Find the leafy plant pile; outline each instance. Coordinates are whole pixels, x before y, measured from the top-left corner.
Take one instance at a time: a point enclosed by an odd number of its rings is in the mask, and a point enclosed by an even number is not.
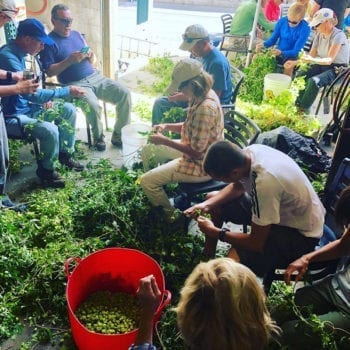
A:
[[[143,82],[140,82],[141,87],[144,92],[154,96],[164,95],[166,89],[170,83],[171,79],[172,72],[175,65],[172,59],[168,57],[153,57],[149,59],[149,62],[146,68],[149,72],[155,75],[159,79],[150,86],[145,85]]]
[[[166,287],[173,292],[175,302],[179,290],[188,274],[199,261],[203,244],[203,237],[189,235],[182,229],[175,229],[164,222],[161,214],[148,203],[138,182],[139,173],[135,171],[115,170],[108,161],[104,160],[80,174],[67,175],[66,189],[55,190],[40,190],[27,195],[24,199],[28,205],[27,213],[0,210],[0,341],[8,338],[21,329],[20,319],[35,326],[40,330],[48,329],[45,325],[50,320],[49,340],[57,332],[69,329],[66,312],[65,290],[66,278],[63,271],[63,264],[68,257],[85,257],[92,252],[107,247],[113,246],[134,248],[143,251],[157,260],[161,266],[166,279]],[[173,343],[172,337],[163,341]]]

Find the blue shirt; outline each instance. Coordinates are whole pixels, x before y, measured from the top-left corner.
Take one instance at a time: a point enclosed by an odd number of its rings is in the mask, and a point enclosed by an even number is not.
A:
[[[200,58],[201,63],[202,62],[204,70],[208,73],[212,75],[214,80],[213,90],[217,91],[221,91],[220,100],[221,104],[229,104],[232,95],[232,91],[233,87],[231,77],[231,70],[230,65],[226,57],[215,47],[213,47],[210,53],[205,56]]]
[[[287,16],[280,19],[277,23],[275,28],[272,34],[269,39],[264,42],[264,46],[268,48],[276,44],[277,44],[277,49],[282,51],[281,55],[286,59],[289,58],[297,58],[299,53],[304,46],[310,34],[310,28],[308,24],[304,19],[300,21],[298,25],[294,26],[289,25]]]
[[[4,115],[19,115],[23,114],[28,115],[32,115],[42,109],[42,104],[51,100],[54,98],[62,98],[70,95],[70,91],[68,87],[62,87],[64,88],[52,89],[39,89],[35,94],[17,95],[2,97],[2,106]],[[7,71],[16,72],[25,70],[25,58],[28,54],[17,46],[13,40],[7,45],[3,46],[0,50],[0,68]],[[0,80],[0,85],[16,84],[15,80],[9,83],[5,80]]]
[[[84,47],[87,46],[86,41],[80,33],[72,30],[69,37],[63,37],[52,31],[49,35],[55,42],[55,46],[45,46],[45,49],[40,54],[40,60],[44,70],[48,69],[53,64],[58,63],[64,60],[74,52],[79,51]],[[87,58],[78,63],[72,64],[57,76],[58,80],[61,84],[68,84],[75,81],[79,81],[89,76],[94,73],[94,68]]]

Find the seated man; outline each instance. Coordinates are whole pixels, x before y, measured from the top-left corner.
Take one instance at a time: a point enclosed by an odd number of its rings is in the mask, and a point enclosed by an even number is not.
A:
[[[276,48],[272,48],[273,55],[276,56],[276,62],[280,65],[284,65],[284,74],[291,76],[293,71],[289,69],[289,65],[285,66],[285,63],[291,60],[295,61],[298,59],[298,55],[304,46],[310,34],[310,28],[308,24],[304,19],[306,9],[304,5],[297,3],[291,5],[288,11],[288,15],[282,18],[278,21],[271,37],[262,43],[257,45],[257,51],[263,47],[268,48],[275,46],[276,44]]]
[[[344,232],[341,238],[326,245],[319,249],[304,255],[291,263],[288,267],[285,273],[285,282],[289,284],[293,273],[297,271],[296,281],[300,280],[307,270],[310,263],[330,260],[341,258],[336,273],[316,282],[310,286],[298,289],[295,295],[295,301],[298,306],[312,307],[312,313],[317,314],[321,321],[325,321],[337,329],[350,330],[350,297],[349,293],[350,287],[350,188],[348,185],[341,193],[336,205],[334,216],[336,222],[339,226],[344,228]],[[294,348],[303,349],[320,348],[319,335],[312,336],[312,331],[303,327],[296,327],[297,321],[289,321],[282,324],[283,334],[282,340],[289,345],[295,345]],[[301,330],[304,334],[299,334]]]
[[[312,64],[306,71],[297,71],[296,75],[305,76],[306,82],[305,90],[300,91],[299,95],[296,101],[296,105],[303,111],[308,112],[316,98],[320,88],[330,84],[336,78],[338,67],[347,67],[349,60],[349,44],[344,32],[336,27],[337,21],[334,11],[328,8],[323,8],[316,12],[309,26],[316,28],[316,34],[309,55],[301,60]]]
[[[51,39],[55,42],[55,46],[46,46],[40,56],[40,58],[43,68],[48,76],[57,76],[58,80],[61,84],[68,85],[72,84],[83,87],[86,91],[85,97],[91,109],[85,113],[92,129],[95,148],[99,151],[104,151],[106,147],[104,140],[103,129],[101,118],[101,108],[99,104],[99,99],[112,104],[116,105],[116,115],[117,119],[115,123],[111,141],[114,146],[121,146],[121,128],[130,122],[131,102],[130,90],[119,82],[105,77],[93,67],[92,63],[93,57],[92,51],[88,48],[84,37],[78,32],[71,29],[72,22],[73,20],[69,9],[66,5],[58,4],[53,7],[51,13],[51,21],[53,25],[53,30],[49,35]]]
[[[37,175],[45,185],[55,187],[63,187],[65,183],[54,169],[54,162],[58,158],[61,163],[69,168],[78,171],[83,170],[83,166],[78,162],[73,159],[71,154],[74,152],[76,111],[74,106],[69,103],[64,103],[61,110],[62,118],[67,122],[57,126],[50,122],[42,121],[38,121],[38,117],[43,114],[44,120],[47,116],[43,104],[48,102],[55,98],[62,98],[70,95],[78,97],[83,96],[84,92],[80,87],[72,86],[54,90],[39,89],[35,94],[27,94],[4,97],[2,100],[3,114],[18,116],[25,127],[26,125],[26,132],[39,140],[41,157],[38,163]],[[1,48],[0,53],[0,68],[12,72],[17,72],[25,70],[25,58],[27,54],[35,56],[43,49],[44,45],[54,45],[53,41],[46,35],[43,24],[35,19],[27,19],[19,23],[17,35],[16,39]],[[6,121],[8,134],[18,132],[18,123],[11,119]],[[16,84],[15,80],[9,79],[9,82],[4,81],[0,81],[0,84]],[[63,125],[68,123],[70,127]]]
[[[197,57],[202,64],[205,71],[213,76],[214,82],[213,89],[219,97],[221,104],[229,104],[231,99],[233,86],[232,85],[230,64],[226,57],[215,47],[210,42],[208,31],[202,26],[197,24],[187,27],[183,36],[183,41],[180,47],[180,49],[191,52],[192,56]],[[188,105],[188,99],[180,92],[175,92],[174,94],[162,97],[156,100],[153,106],[152,115],[152,126],[162,122],[164,113],[173,107],[179,107],[186,108]]]
[[[277,150],[264,145],[255,144],[242,149],[227,141],[221,141],[210,146],[204,158],[203,165],[204,171],[215,179],[230,183],[225,188],[216,193],[212,193],[205,201],[186,210],[184,214],[196,217],[199,209],[203,214],[210,213],[212,221],[200,215],[197,219],[200,230],[205,233],[206,241],[204,253],[208,256],[214,256],[218,239],[232,245],[229,256],[241,262],[249,267],[256,273],[261,276],[275,268],[284,268],[297,257],[305,253],[312,251],[322,235],[325,210],[310,182],[295,161],[285,154]],[[222,227],[223,221],[230,221],[237,224],[251,224],[251,230],[250,234],[234,232]]]

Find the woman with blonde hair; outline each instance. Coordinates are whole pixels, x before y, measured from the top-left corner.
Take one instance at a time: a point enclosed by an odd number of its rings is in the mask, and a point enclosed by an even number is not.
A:
[[[178,326],[188,349],[195,350],[259,350],[264,348],[273,333],[279,333],[279,329],[271,319],[265,304],[265,295],[254,273],[247,267],[229,258],[217,258],[197,265],[187,279],[181,293],[180,300],[176,309]],[[136,344],[130,349],[154,349],[151,344],[152,340],[152,319],[154,312],[159,304],[161,294],[156,284],[153,276],[148,276],[140,280],[140,287],[138,293],[142,309],[139,333],[136,340]]]
[[[178,90],[189,100],[187,111],[186,121],[179,123],[156,124],[153,129],[154,133],[150,137],[150,143],[142,149],[141,156],[144,168],[147,172],[141,178],[141,186],[152,205],[161,207],[167,221],[172,223],[175,210],[165,192],[163,186],[170,183],[184,182],[189,183],[198,183],[207,181],[211,178],[203,171],[202,164],[205,152],[212,143],[223,139],[223,131],[224,127],[223,114],[219,98],[213,89],[213,78],[203,68],[202,64],[196,59],[187,58],[178,62],[174,68],[172,76],[172,80],[167,92],[171,94]],[[174,140],[162,134],[166,131],[182,135],[180,140]]]

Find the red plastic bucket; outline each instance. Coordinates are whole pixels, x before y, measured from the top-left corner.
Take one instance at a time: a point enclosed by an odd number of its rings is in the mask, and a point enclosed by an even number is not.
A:
[[[79,350],[127,350],[130,345],[136,340],[137,329],[127,333],[122,334],[108,335],[91,332],[79,321],[75,314],[77,307],[91,294],[98,291],[108,290],[112,292],[122,292],[132,294],[136,293],[139,283],[140,278],[153,274],[160,289],[164,294],[164,298],[155,314],[154,323],[159,322],[163,308],[170,303],[171,295],[169,291],[165,290],[165,280],[161,269],[157,262],[149,256],[137,250],[124,248],[107,248],[91,254],[84,259],[76,258],[69,258],[65,263],[65,268],[67,279],[66,296],[68,307],[68,312],[73,338]],[[70,272],[70,266],[73,261],[76,263],[74,270]]]

